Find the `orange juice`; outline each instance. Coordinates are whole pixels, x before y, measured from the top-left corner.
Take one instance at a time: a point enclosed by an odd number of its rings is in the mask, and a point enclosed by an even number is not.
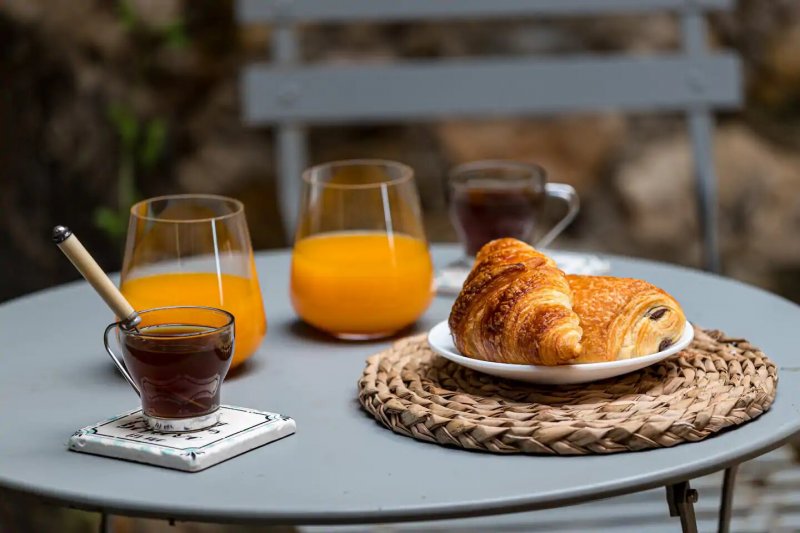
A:
[[[136,310],[141,310],[164,306],[195,305],[222,308],[235,316],[235,348],[232,366],[238,365],[254,353],[266,333],[266,322],[258,280],[223,273],[219,278],[216,273],[167,273],[126,280],[120,289]]]
[[[404,235],[379,232],[331,232],[317,235],[299,240],[294,247],[291,276],[291,298],[295,309],[302,319],[320,329],[346,337],[369,337],[389,334],[413,323],[427,308],[433,296],[433,268],[425,241]]]

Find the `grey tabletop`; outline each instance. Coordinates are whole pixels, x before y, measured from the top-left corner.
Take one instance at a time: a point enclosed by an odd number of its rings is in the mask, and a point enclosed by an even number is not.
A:
[[[287,414],[298,420],[297,434],[196,474],[192,474],[67,451],[66,440],[77,429],[135,407],[138,400],[114,369],[102,348],[101,335],[110,314],[86,283],[74,283],[0,305],[0,485],[75,505],[127,514],[222,522],[319,523],[375,522],[462,516],[553,507],[662,485],[702,475],[775,448],[800,429],[800,409],[796,392],[800,389],[800,360],[793,335],[800,324],[800,308],[781,298],[737,282],[692,270],[637,260],[611,258],[612,274],[645,278],[677,296],[692,321],[750,339],[779,365],[780,384],[773,408],[753,423],[698,443],[644,452],[585,457],[505,456],[471,452],[421,442],[389,432],[358,408],[355,386],[367,356],[389,346],[389,341],[370,343],[334,342],[297,321],[287,298],[289,253],[259,253],[257,263],[269,325],[266,341],[245,369],[225,382],[223,402]],[[447,316],[452,300],[438,297],[415,329],[421,332]],[[435,246],[434,259],[440,266],[457,255],[455,247]]]

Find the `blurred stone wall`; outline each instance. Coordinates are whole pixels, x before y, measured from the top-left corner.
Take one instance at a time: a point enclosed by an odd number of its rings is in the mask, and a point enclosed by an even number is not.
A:
[[[212,192],[238,197],[245,202],[256,248],[285,246],[275,204],[275,173],[271,130],[244,127],[239,117],[238,74],[245,62],[268,57],[269,27],[236,27],[230,0],[70,0],[8,0],[0,4],[0,273],[0,300],[74,278],[75,274],[47,240],[54,223],[70,224],[109,271],[118,268],[128,205],[135,199],[173,192]],[[354,157],[382,157],[404,161],[416,169],[431,241],[454,239],[445,211],[444,177],[449,166],[484,157],[537,161],[548,169],[553,180],[574,184],[581,194],[584,210],[558,246],[627,254],[697,266],[699,254],[689,147],[681,116],[601,114],[528,119],[502,117],[400,125],[313,128],[310,133],[311,162]],[[711,42],[739,51],[745,66],[747,103],[743,111],[718,117],[715,151],[720,184],[722,240],[726,273],[800,300],[800,2],[787,0],[738,2],[735,13],[713,16]],[[679,28],[671,15],[559,20],[520,20],[376,25],[314,26],[303,27],[304,56],[315,61],[349,62],[447,56],[625,51],[639,54],[676,48]]]

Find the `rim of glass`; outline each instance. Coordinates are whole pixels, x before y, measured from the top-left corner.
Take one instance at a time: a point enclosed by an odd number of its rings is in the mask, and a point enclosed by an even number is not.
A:
[[[197,306],[186,305],[182,306],[165,306],[136,311],[139,316],[152,312],[179,309],[189,309],[209,311],[226,316],[227,320],[225,324],[216,327],[199,324],[182,324],[178,321],[163,325],[188,325],[201,326],[205,328],[213,328],[206,331],[200,332],[170,335],[151,335],[145,334],[140,331],[119,327],[119,330],[127,335],[142,338],[156,339],[175,338],[201,337],[215,334],[231,326],[235,323],[235,318],[233,314],[223,309],[207,306]],[[157,326],[162,324],[155,324],[152,326]]]
[[[353,190],[358,189],[369,189],[392,185],[393,186],[410,181],[413,177],[413,169],[406,164],[395,161],[383,159],[372,159],[365,158],[361,159],[353,159],[333,161],[315,165],[306,169],[302,174],[303,181],[310,185],[315,185],[335,189]],[[399,169],[402,174],[398,177],[379,182],[363,184],[352,184],[330,183],[319,179],[316,175],[321,169],[345,166],[376,166],[393,167]]]
[[[207,222],[221,220],[240,215],[244,213],[244,204],[237,199],[221,195],[209,194],[185,193],[183,194],[163,195],[142,200],[132,205],[130,209],[130,215],[138,219],[164,223],[194,223]],[[144,215],[134,212],[140,206],[164,200],[187,200],[189,199],[206,199],[217,200],[233,204],[234,209],[232,212],[217,216],[211,217],[191,219],[172,219],[155,216]]]
[[[469,177],[464,175],[464,173],[492,170],[529,172],[529,174],[524,176],[505,177],[500,179],[511,181],[525,181],[531,179],[536,179],[542,181],[547,181],[547,171],[542,166],[535,163],[530,163],[512,160],[491,159],[463,163],[454,167],[449,171],[448,176],[450,182],[458,184],[468,181]]]

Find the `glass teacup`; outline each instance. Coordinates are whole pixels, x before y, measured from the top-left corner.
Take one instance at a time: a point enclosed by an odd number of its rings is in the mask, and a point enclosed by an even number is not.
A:
[[[455,167],[449,174],[451,220],[465,248],[466,255],[465,264],[471,265],[474,257],[482,246],[492,240],[505,237],[512,237],[542,248],[547,247],[574,219],[579,211],[579,200],[575,189],[568,184],[548,182],[547,172],[538,165],[514,161],[488,160],[467,163]],[[562,218],[547,232],[541,232],[540,223],[548,202],[548,198],[558,199],[565,203],[567,209]]]
[[[230,367],[233,355],[235,334],[234,317],[231,313],[217,308],[193,306],[175,306],[140,311],[141,323],[135,328],[127,329],[119,322],[112,323],[106,328],[104,339],[106,349],[123,375],[141,398],[143,414],[147,425],[155,431],[168,432],[196,431],[212,426],[219,421],[220,392],[222,383]],[[110,347],[108,336],[115,328],[123,357],[124,365]]]

